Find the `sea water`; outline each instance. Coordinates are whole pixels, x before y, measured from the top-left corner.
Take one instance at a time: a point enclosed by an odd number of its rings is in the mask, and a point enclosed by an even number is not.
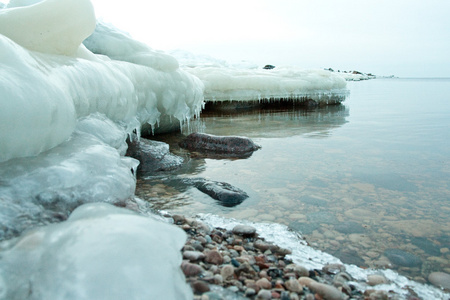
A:
[[[207,213],[227,218],[257,222],[283,224],[301,234],[311,246],[333,255],[345,263],[364,268],[392,269],[418,282],[425,282],[429,273],[439,271],[450,273],[450,126],[450,79],[406,79],[392,78],[348,83],[350,95],[342,105],[306,110],[294,107],[267,110],[212,113],[203,113],[200,119],[190,124],[189,132],[198,131],[218,135],[237,135],[250,137],[263,147],[247,159],[216,159],[193,157],[176,145],[184,134],[159,137],[169,143],[173,152],[188,158],[187,166],[170,175],[138,178],[136,195],[149,202],[153,208],[191,215]],[[229,183],[245,191],[250,197],[236,207],[226,207],[192,187],[177,184],[168,179],[177,177],[194,177]]]

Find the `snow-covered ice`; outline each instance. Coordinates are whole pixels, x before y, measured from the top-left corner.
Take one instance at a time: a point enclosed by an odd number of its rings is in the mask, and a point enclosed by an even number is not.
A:
[[[204,96],[206,101],[218,102],[229,101],[245,101],[278,100],[288,99],[301,102],[308,98],[322,104],[333,104],[342,102],[348,94],[346,87],[346,81],[340,76],[334,73],[319,69],[307,70],[291,66],[282,66],[271,69],[261,69],[247,62],[230,64],[226,62],[203,55],[196,55],[184,51],[179,50],[171,52],[181,61],[183,69],[201,79],[205,86]]]
[[[19,238],[1,244],[0,273],[0,299],[15,300],[38,299],[84,300],[101,299],[109,300],[136,299],[193,299],[192,291],[186,283],[180,267],[182,260],[180,251],[186,240],[186,235],[181,229],[163,222],[135,214],[128,210],[101,203],[83,205],[75,210],[67,221],[33,230]]]

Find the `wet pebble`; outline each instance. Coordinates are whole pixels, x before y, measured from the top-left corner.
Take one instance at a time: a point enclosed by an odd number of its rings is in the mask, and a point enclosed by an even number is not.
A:
[[[188,277],[197,275],[203,272],[203,270],[199,265],[190,263],[186,261],[183,261],[181,265],[181,269],[182,269],[184,274]]]
[[[219,265],[223,263],[223,258],[221,254],[217,251],[216,250],[212,250],[206,253],[205,261],[212,264]]]
[[[221,273],[221,275],[225,281],[226,280],[230,278],[230,277],[234,275],[234,267],[230,265],[226,265],[222,268]]]
[[[197,261],[202,260],[206,257],[205,256],[202,252],[196,251],[184,251],[183,253],[183,257],[184,259],[188,259],[189,261],[193,262]]]
[[[272,287],[272,285],[270,281],[266,278],[262,278],[258,280],[257,279],[256,284],[257,286],[263,289],[271,289]]]
[[[264,290],[260,290],[257,295],[256,299],[259,300],[270,300],[272,297],[271,291],[267,290],[262,289]]]
[[[344,299],[344,295],[336,288],[333,286],[326,284],[320,283],[310,278],[306,277],[301,277],[299,280],[300,284],[307,286],[310,290],[320,295],[322,298],[330,300],[340,300]]]
[[[430,282],[431,283],[436,286],[445,289],[450,290],[450,274],[449,274],[442,272],[434,272],[430,274],[429,273],[428,279]]]
[[[232,231],[234,234],[239,235],[245,237],[252,237],[254,236],[256,232],[256,228],[246,225],[238,225],[234,227]]]
[[[298,281],[298,280],[292,278],[285,282],[285,284],[286,288],[290,291],[295,293],[299,293],[302,292],[303,287]]]
[[[384,276],[380,275],[372,274],[367,276],[367,281],[368,285],[373,286],[379,285],[382,284],[387,284],[388,282],[388,281]]]
[[[203,281],[196,281],[191,284],[194,293],[203,293],[208,292],[210,291],[210,287],[209,287],[208,283],[207,283]]]

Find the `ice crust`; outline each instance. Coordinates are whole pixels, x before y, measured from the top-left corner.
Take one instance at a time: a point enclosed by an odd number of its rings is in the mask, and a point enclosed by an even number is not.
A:
[[[0,259],[0,299],[16,300],[37,299],[83,300],[102,299],[114,300],[133,299],[193,299],[192,291],[185,281],[180,266],[182,259],[180,251],[186,240],[186,234],[179,228],[151,218],[137,215],[129,211],[106,204],[95,203],[81,206],[75,210],[67,221],[33,230],[19,238],[0,245],[3,249]]]
[[[301,236],[301,234],[290,229],[287,226],[275,223],[258,223],[242,220],[226,218],[211,214],[199,214],[198,219],[210,226],[232,230],[235,226],[240,224],[254,226],[257,230],[257,234],[270,242],[273,242],[279,246],[291,250],[292,254],[289,257],[297,264],[305,267],[309,269],[321,269],[324,265],[332,263],[343,264],[338,258],[309,246]],[[421,299],[449,299],[450,294],[443,291],[435,287],[419,283],[408,279],[392,270],[363,269],[353,265],[346,265],[344,264],[348,273],[357,281],[351,282],[363,291],[367,289],[373,289],[396,292],[400,297],[400,299],[407,299],[408,289],[414,290]],[[373,287],[366,284],[367,276],[373,274],[380,274],[385,276],[391,283]]]
[[[331,104],[343,102],[348,94],[345,78],[328,71],[318,69],[314,70],[307,70],[292,66],[282,66],[271,69],[263,69],[245,61],[232,64],[204,55],[197,55],[181,50],[170,52],[179,59],[183,69],[201,79],[205,86],[205,100],[214,102],[233,101],[249,101],[292,100],[301,102],[308,98],[324,104]]]
[[[95,55],[84,47],[80,42],[94,30],[95,19],[90,1],[58,0],[46,0],[30,6],[0,9],[0,78],[2,82],[0,89],[0,101],[2,108],[0,112],[0,162],[15,157],[35,155],[58,145],[68,138],[73,131],[78,119],[98,112],[105,115],[114,122],[124,124],[130,132],[144,124],[157,125],[161,115],[173,117],[177,122],[183,122],[199,114],[203,104],[203,86],[199,79],[178,68],[177,62],[173,57],[152,50],[124,35],[111,41],[110,36],[115,36],[115,30],[110,35],[97,33],[98,44],[105,42],[107,47],[119,49],[113,59],[103,55]],[[76,23],[60,26],[59,22],[66,24],[63,20],[70,19],[77,13],[89,18],[79,31],[71,27],[82,26]],[[66,45],[65,38],[71,34],[76,45],[63,50],[59,43]],[[137,44],[141,47],[133,59],[119,55],[138,48]],[[52,36],[42,36],[37,32],[30,29],[35,27],[42,31],[53,29]],[[50,11],[59,17],[47,16],[43,11]],[[40,21],[48,26],[40,29],[38,25],[33,26]],[[65,9],[76,5],[73,11]],[[93,26],[85,25],[93,22]],[[21,25],[16,28],[16,23]]]

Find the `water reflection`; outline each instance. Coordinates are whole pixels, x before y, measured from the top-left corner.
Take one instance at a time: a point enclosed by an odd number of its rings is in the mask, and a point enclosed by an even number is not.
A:
[[[347,122],[345,118],[349,116],[349,109],[343,105],[332,105],[313,109],[307,109],[299,107],[283,107],[252,110],[238,110],[223,112],[203,112],[200,119],[195,120],[184,129],[185,134],[193,132],[212,132],[216,135],[233,135],[246,136],[252,138],[261,138],[286,137],[306,134],[316,137],[325,137],[329,135],[331,129],[341,126]]]

